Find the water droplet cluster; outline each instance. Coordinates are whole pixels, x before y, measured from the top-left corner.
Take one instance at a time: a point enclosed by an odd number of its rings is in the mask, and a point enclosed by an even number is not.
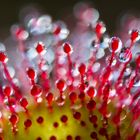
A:
[[[23,140],[27,139],[34,140],[91,140],[123,140],[140,140],[140,92],[139,88],[140,84],[140,53],[133,54],[133,49],[138,45],[139,37],[140,39],[139,31],[134,29],[130,31],[127,47],[119,37],[110,37],[106,32],[105,24],[99,20],[99,15],[98,11],[84,4],[78,4],[74,10],[77,22],[72,32],[70,32],[62,21],[52,21],[52,18],[48,15],[42,15],[40,16],[32,14],[24,18],[24,24],[17,25],[13,25],[11,29],[13,42],[16,42],[17,49],[12,51],[14,55],[9,54],[5,49],[0,49],[0,109],[0,140]]]

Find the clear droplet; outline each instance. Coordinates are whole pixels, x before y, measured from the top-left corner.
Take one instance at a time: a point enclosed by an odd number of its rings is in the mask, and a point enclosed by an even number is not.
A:
[[[125,63],[131,60],[132,56],[132,52],[127,48],[123,48],[120,53],[119,56],[119,61],[123,63]]]
[[[127,67],[124,73],[125,76],[129,76],[131,74],[132,70],[130,67]]]
[[[76,18],[83,21],[83,22],[87,24],[92,23],[94,25],[97,21],[99,18],[99,13],[96,9],[88,7],[90,6],[86,4],[81,2],[82,3],[78,3],[74,8],[74,13]]]
[[[92,70],[94,72],[98,72],[98,71],[100,68],[101,64],[97,62],[93,65]]]
[[[15,38],[19,40],[26,40],[28,38],[29,34],[26,30],[18,25],[13,25],[11,28],[11,32],[14,37]]]
[[[0,42],[0,51],[4,52],[6,49],[4,44]]]
[[[110,51],[116,53],[120,51],[122,47],[122,43],[120,39],[121,38],[115,37],[113,37],[110,39],[109,46]]]
[[[37,18],[38,17],[31,18],[28,22],[28,27],[30,31],[30,33],[34,35],[38,35],[42,34],[46,32],[50,32],[52,28],[52,20],[50,16],[48,15],[43,15],[41,16]]]
[[[101,59],[105,54],[104,49],[103,48],[99,48],[97,53],[96,56],[97,59]]]

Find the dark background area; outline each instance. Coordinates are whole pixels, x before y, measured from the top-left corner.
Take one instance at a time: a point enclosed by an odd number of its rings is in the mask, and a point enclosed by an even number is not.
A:
[[[0,0],[0,39],[2,39],[6,37],[8,35],[10,26],[14,23],[18,22],[19,18],[19,11],[25,6],[32,4],[38,5],[43,12],[52,15],[53,18],[54,16],[54,19],[63,19],[63,17],[64,13],[68,12],[68,13],[72,12],[73,7],[77,2],[81,1],[90,2],[95,8],[99,10],[100,14],[100,18],[104,21],[107,26],[109,32],[112,33],[115,31],[116,27],[117,20],[119,19],[123,12],[124,13],[130,11],[132,11],[136,13],[140,13],[140,0],[89,0],[91,1],[85,0]]]

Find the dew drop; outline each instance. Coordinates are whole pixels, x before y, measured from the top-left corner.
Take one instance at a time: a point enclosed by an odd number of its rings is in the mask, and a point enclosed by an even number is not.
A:
[[[89,117],[89,121],[94,124],[96,124],[97,120],[98,119],[96,115],[90,115]]]
[[[84,92],[80,92],[79,96],[78,96],[81,101],[84,101],[85,97],[85,93]]]
[[[14,37],[19,40],[26,40],[28,38],[29,34],[24,28],[19,26],[20,25],[14,25],[11,27],[11,31]]]
[[[103,58],[103,57],[105,54],[105,52],[103,48],[99,48],[96,54],[96,58],[99,59]]]
[[[61,27],[58,25],[54,25],[53,28],[53,34],[55,35],[59,35],[61,31]]]
[[[124,74],[125,76],[129,76],[130,75],[132,71],[131,67],[127,67],[125,70]]]
[[[116,53],[120,51],[122,47],[122,44],[121,40],[117,37],[112,37],[110,40],[109,45],[111,53],[112,52]]]
[[[38,33],[43,34],[41,33],[49,32],[51,29],[52,24],[51,26],[52,22],[52,20],[50,16],[48,15],[43,15],[39,17],[36,24],[38,25]]]
[[[119,61],[123,63],[126,63],[130,61],[132,57],[132,52],[127,48],[123,48],[120,53],[119,56]]]
[[[65,104],[65,100],[66,96],[64,95],[60,96],[59,95],[56,99],[56,102],[58,106],[63,106]]]

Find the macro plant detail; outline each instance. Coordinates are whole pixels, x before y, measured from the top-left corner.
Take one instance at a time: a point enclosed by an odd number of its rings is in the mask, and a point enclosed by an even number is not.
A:
[[[134,27],[129,33],[126,43],[117,36],[110,37],[107,33],[105,24],[99,18],[99,14],[97,10],[85,4],[79,4],[74,8],[75,24],[69,31],[65,23],[61,21],[53,21],[49,15],[45,15],[29,13],[19,25],[13,25],[11,28],[11,36],[12,40],[9,44],[9,47],[14,46],[13,50],[4,47],[4,45],[0,44],[0,109],[0,140],[87,140],[140,140],[140,89],[140,56],[139,49],[133,50],[138,47],[140,36],[139,31]]]

